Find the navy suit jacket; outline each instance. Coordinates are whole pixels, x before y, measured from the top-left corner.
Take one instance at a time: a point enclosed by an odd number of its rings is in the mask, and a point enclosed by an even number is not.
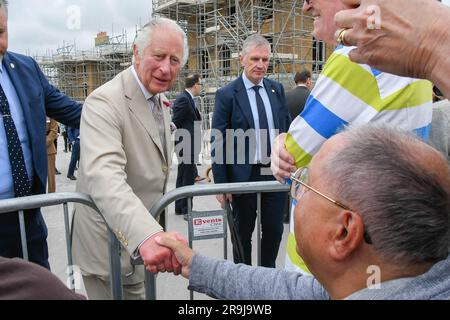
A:
[[[237,164],[237,158],[242,155],[243,150],[237,150],[238,146],[235,141],[227,141],[233,144],[234,155],[232,163],[227,163],[227,148],[226,130],[232,129],[233,130],[241,129],[245,131],[249,129],[255,129],[253,117],[250,104],[245,86],[241,75],[240,77],[216,92],[215,101],[215,106],[212,123],[212,129],[220,131],[222,135],[219,137],[213,132],[211,136],[212,152],[212,169],[215,183],[244,182],[249,181],[252,170],[252,164],[253,160],[249,148],[248,138],[245,144],[245,164]],[[264,83],[271,105],[275,129],[278,129],[280,133],[288,131],[291,120],[287,106],[283,86],[278,82],[265,78]],[[217,153],[217,148],[222,148],[221,154]]]
[[[201,147],[201,135],[200,126],[195,131],[195,121],[197,121],[197,126],[201,120],[201,116],[199,110],[195,107],[195,103],[191,96],[187,91],[184,91],[178,95],[173,105],[173,116],[172,121],[178,129],[184,129],[188,131],[190,135],[191,139],[191,147],[190,151],[191,155],[190,160],[193,161],[197,161],[198,155],[200,151]],[[183,141],[179,136],[176,131],[175,136],[175,143],[177,144]],[[180,156],[183,156],[183,152],[180,152]],[[194,146],[198,146],[195,150]],[[198,140],[194,140],[195,137]]]
[[[46,124],[46,116],[47,116],[69,126],[79,127],[82,105],[64,95],[56,88],[50,84],[42,72],[35,60],[29,57],[11,52],[7,52],[4,57],[3,62],[3,66],[7,71],[10,77],[19,98],[23,112],[30,140],[33,162],[33,181],[32,190],[33,194],[42,194],[46,192],[47,174]]]

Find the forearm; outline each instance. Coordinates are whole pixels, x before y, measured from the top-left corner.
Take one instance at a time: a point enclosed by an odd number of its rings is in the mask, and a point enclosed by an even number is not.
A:
[[[192,262],[189,281],[189,288],[199,292],[204,293],[216,298],[223,299],[242,299],[249,300],[258,299],[265,300],[269,299],[273,300],[278,299],[286,300],[299,299],[329,299],[329,298],[322,286],[312,277],[307,276],[294,272],[289,272],[279,269],[259,267],[253,267],[241,264],[237,265],[230,261],[213,259],[200,255],[195,255]]]

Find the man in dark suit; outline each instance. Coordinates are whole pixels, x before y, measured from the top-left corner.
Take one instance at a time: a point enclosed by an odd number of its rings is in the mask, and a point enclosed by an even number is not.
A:
[[[296,86],[292,91],[286,92],[286,99],[290,114],[292,119],[295,119],[303,110],[312,88],[311,72],[307,70],[305,70],[296,73],[294,79]]]
[[[47,116],[65,124],[78,127],[81,113],[81,105],[65,96],[49,83],[37,64],[32,58],[7,51],[8,44],[7,23],[7,1],[0,0],[0,54],[3,58],[0,67],[0,199],[5,199],[45,193],[47,180],[46,118]],[[47,228],[39,209],[25,212],[25,222],[29,260],[48,268]],[[20,235],[18,213],[0,214],[0,256],[9,257],[22,257],[22,248]]]
[[[197,173],[196,165],[201,147],[201,115],[195,103],[194,98],[200,95],[202,85],[199,74],[187,76],[185,83],[185,90],[177,96],[173,106],[173,116],[172,121],[177,129],[175,138],[176,150],[179,160],[176,187],[177,188],[194,184]],[[175,214],[179,215],[183,215],[187,214],[187,199],[181,199],[176,201],[175,206]]]
[[[217,91],[212,123],[212,167],[215,183],[221,183],[255,181],[270,181],[275,179],[269,170],[271,143],[275,137],[277,132],[286,132],[291,121],[286,103],[284,90],[281,84],[264,77],[268,69],[271,52],[271,47],[269,42],[258,33],[249,37],[244,41],[240,61],[245,70],[239,78]],[[287,194],[283,193],[268,193],[262,195],[262,210],[261,214],[262,228],[262,235],[261,262],[263,266],[274,267],[283,230],[283,215]],[[233,213],[235,226],[243,249],[243,258],[238,256],[237,246],[234,242],[234,262],[243,262],[251,265],[251,237],[255,226],[256,212],[256,193],[247,195],[227,195],[228,200],[232,200]],[[223,196],[216,196],[223,206],[224,201]]]
[[[68,127],[68,132],[69,144],[72,145],[72,152],[68,170],[67,178],[71,180],[77,180],[74,174],[76,168],[80,159],[80,145],[79,130],[78,128]]]

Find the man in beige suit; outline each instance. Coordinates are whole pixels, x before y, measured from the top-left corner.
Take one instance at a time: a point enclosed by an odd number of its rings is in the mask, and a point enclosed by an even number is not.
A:
[[[171,252],[154,241],[155,236],[163,234],[162,228],[149,213],[149,209],[164,193],[167,185],[171,159],[170,132],[170,114],[164,103],[166,99],[162,92],[167,91],[174,82],[179,71],[187,60],[188,51],[186,35],[174,21],[163,18],[155,18],[139,32],[133,47],[134,60],[132,66],[92,93],[85,102],[80,128],[81,154],[77,191],[86,193],[90,195],[121,243],[122,282],[125,299],[139,299],[144,297],[144,269],[141,265],[131,276],[125,276],[134,270],[130,264],[130,256],[140,255],[149,270],[155,272],[173,271],[179,273],[180,265]],[[72,240],[74,260],[81,270],[88,297],[92,299],[110,299],[110,276],[107,230],[102,218],[94,211],[84,206],[75,205]],[[186,241],[176,233],[169,233],[174,238]]]

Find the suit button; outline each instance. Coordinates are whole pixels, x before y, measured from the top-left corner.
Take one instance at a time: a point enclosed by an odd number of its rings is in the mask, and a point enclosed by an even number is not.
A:
[[[169,169],[165,166],[164,167],[163,165],[162,170],[165,174],[168,170]]]

